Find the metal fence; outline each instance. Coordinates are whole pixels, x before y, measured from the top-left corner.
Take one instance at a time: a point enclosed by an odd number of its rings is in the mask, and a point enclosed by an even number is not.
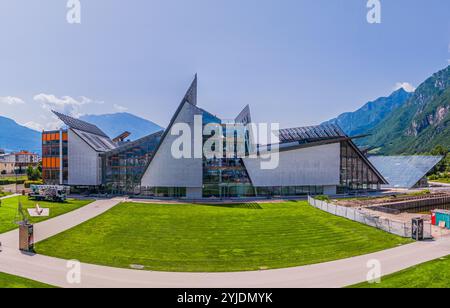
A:
[[[412,238],[412,221],[408,222],[402,222],[380,217],[359,209],[352,208],[331,204],[324,201],[318,200],[308,196],[308,201],[310,205],[325,212],[367,225],[405,238]],[[431,222],[424,222],[424,239],[432,239],[432,229]]]

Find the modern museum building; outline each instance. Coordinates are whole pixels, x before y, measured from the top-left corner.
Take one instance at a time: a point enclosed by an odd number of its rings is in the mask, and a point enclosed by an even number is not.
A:
[[[388,185],[387,181],[347,135],[337,125],[323,125],[279,130],[277,144],[261,145],[254,141],[249,130],[225,133],[230,121],[226,123],[216,116],[197,106],[197,79],[196,77],[172,118],[168,127],[164,130],[134,141],[125,141],[129,134],[126,132],[112,139],[99,128],[94,125],[57,112],[53,112],[65,125],[58,131],[44,131],[42,135],[42,160],[44,184],[70,185],[75,190],[122,195],[138,195],[152,197],[184,198],[188,199],[295,196],[321,194],[331,195],[356,190],[379,190],[382,185]],[[243,148],[246,155],[227,155],[223,157],[208,157],[204,155],[188,157],[175,157],[172,153],[174,143],[179,136],[173,134],[173,128],[180,123],[195,130],[194,123],[201,116],[203,126],[211,124],[223,127],[223,150],[231,146],[227,139],[230,135],[242,133]],[[274,148],[278,149],[278,160],[276,168],[262,168],[263,152],[268,152]],[[248,127],[252,120],[248,105],[236,118],[234,122]],[[236,140],[233,151],[240,146]]]

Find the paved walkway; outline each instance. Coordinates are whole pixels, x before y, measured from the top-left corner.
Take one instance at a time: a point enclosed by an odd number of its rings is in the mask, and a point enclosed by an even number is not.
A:
[[[124,200],[123,198],[113,198],[115,199],[99,200],[89,204],[79,209],[54,218],[42,222],[34,225],[35,233],[34,235],[35,239],[35,243],[51,237],[76,226],[101,214],[107,211]],[[18,229],[0,235],[0,241],[3,247],[18,249],[18,238],[19,240]]]
[[[0,200],[3,200],[15,197],[20,196],[20,194],[12,194],[7,196],[1,197],[0,196]]]
[[[172,273],[141,271],[114,268],[85,264],[81,264],[81,284],[69,284],[66,279],[68,271],[65,260],[58,259],[39,255],[29,256],[22,254],[15,249],[7,248],[0,255],[0,271],[28,278],[61,287],[87,287],[91,288],[102,287],[111,288],[120,287],[131,288],[138,287],[199,288],[262,288],[301,287],[310,288],[319,287],[332,288],[343,287],[365,281],[368,270],[367,265],[368,260],[376,259],[381,262],[383,276],[431,260],[450,255],[450,240],[446,239],[435,242],[421,242],[369,255],[315,265],[285,269],[254,272],[224,273]]]
[[[419,242],[368,255],[331,262],[308,266],[276,270],[249,272],[225,273],[172,273],[141,271],[122,269],[86,264],[81,264],[81,284],[69,284],[66,278],[68,271],[66,260],[38,255],[32,256],[20,253],[17,249],[17,230],[0,236],[0,240],[4,242],[3,250],[0,254],[0,272],[21,276],[56,286],[65,287],[154,287],[185,288],[255,288],[306,287],[327,287],[332,288],[343,287],[365,281],[368,270],[367,261],[375,259],[381,263],[383,276],[428,261],[450,255],[450,238],[446,238],[433,242]],[[37,241],[45,239],[77,225],[104,212],[119,203],[120,199],[97,201],[81,209],[36,225],[35,224]]]
[[[450,187],[450,183],[448,183],[434,182],[430,181],[430,184],[434,185],[438,187],[440,186],[443,187]]]

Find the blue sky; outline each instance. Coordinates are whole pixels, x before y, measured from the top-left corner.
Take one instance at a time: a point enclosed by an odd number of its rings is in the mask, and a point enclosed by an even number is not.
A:
[[[51,128],[56,124],[48,110],[52,108],[76,115],[95,113],[111,113],[125,110],[151,120],[163,126],[167,125],[195,72],[199,74],[199,105],[223,118],[234,118],[246,104],[250,104],[255,122],[278,122],[284,127],[318,124],[343,112],[356,109],[366,102],[392,92],[396,84],[406,82],[416,86],[433,73],[448,66],[450,57],[450,2],[446,0],[382,0],[382,24],[367,24],[367,0],[129,0],[81,0],[81,24],[70,24],[66,22],[67,0],[1,0],[0,8],[0,114],[34,128]]]

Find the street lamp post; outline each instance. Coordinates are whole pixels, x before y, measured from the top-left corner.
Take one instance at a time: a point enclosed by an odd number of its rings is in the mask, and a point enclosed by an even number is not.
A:
[[[17,162],[14,156],[14,167],[15,183],[15,191],[16,195],[18,191],[17,184],[18,186],[17,181],[18,181],[17,172],[16,168]]]

